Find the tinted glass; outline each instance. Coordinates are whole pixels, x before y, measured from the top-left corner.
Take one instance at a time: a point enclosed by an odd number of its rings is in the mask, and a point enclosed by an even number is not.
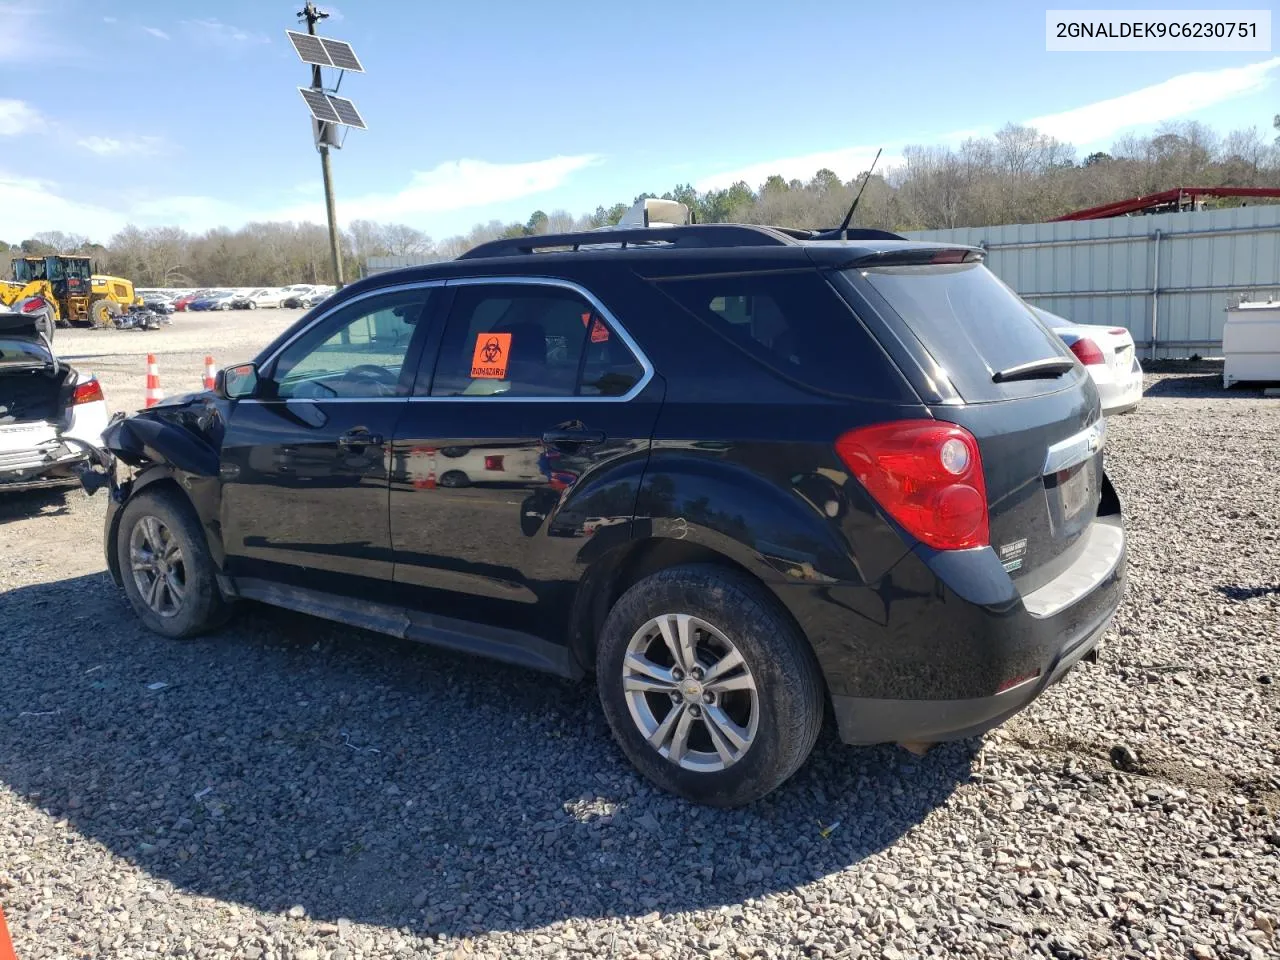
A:
[[[481,396],[541,397],[626,394],[644,373],[633,354],[583,297],[570,290],[549,286],[505,284],[459,286],[446,326],[430,392],[432,396]]]
[[[946,369],[965,399],[978,400],[999,392],[990,389],[992,374],[1027,362],[1064,355],[1063,344],[1035,319],[1030,307],[1003,285],[980,263],[880,267],[862,270],[861,275],[892,306],[935,359]],[[1055,389],[1054,380],[1037,381],[1043,389]]]
[[[357,301],[312,329],[285,349],[272,372],[276,397],[308,399],[392,397],[405,394],[401,384],[402,368],[409,345],[429,295],[428,290],[410,290]]]
[[[896,396],[900,387],[892,382],[891,367],[843,298],[836,294],[817,271],[809,269],[793,272],[669,280],[661,282],[658,288],[721,337],[774,370],[797,382],[829,392],[856,397]]]

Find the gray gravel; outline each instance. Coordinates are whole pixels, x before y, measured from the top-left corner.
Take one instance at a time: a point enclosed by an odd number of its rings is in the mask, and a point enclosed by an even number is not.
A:
[[[776,794],[746,811],[703,810],[649,790],[611,742],[591,689],[267,609],[252,609],[214,639],[175,644],[141,631],[101,567],[101,500],[51,493],[0,500],[0,651],[0,896],[21,957],[241,957],[253,960],[339,960],[364,957],[868,957],[981,956],[1266,958],[1280,953],[1280,747],[1275,673],[1280,672],[1280,403],[1247,391],[1222,394],[1208,377],[1151,377],[1140,411],[1112,422],[1109,468],[1125,502],[1131,536],[1130,592],[1097,665],[1083,665],[1000,732],[916,758],[896,748],[846,749],[825,735],[809,764]]]

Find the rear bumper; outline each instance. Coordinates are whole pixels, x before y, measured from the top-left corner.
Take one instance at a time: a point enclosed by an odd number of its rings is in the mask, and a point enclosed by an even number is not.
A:
[[[997,726],[1026,706],[1082,659],[1090,655],[1109,626],[1124,593],[1127,550],[1119,514],[1099,518],[1082,537],[1082,548],[1070,564],[1051,580],[1023,596],[1017,592],[990,550],[911,556],[894,572],[913,585],[921,601],[908,600],[877,656],[862,664],[862,674],[826,669],[841,737],[846,743],[933,742],[971,737]]]
[[[58,441],[51,442],[29,450],[7,451],[0,453],[0,492],[13,492],[78,483],[77,466],[87,461],[88,457],[83,450]]]
[[[1109,369],[1100,369],[1094,376],[1094,382],[1098,391],[1104,415],[1114,415],[1130,411],[1137,406],[1143,396],[1143,374],[1140,364],[1135,358],[1129,371],[1120,374]]]
[[[955,700],[902,700],[833,696],[832,701],[841,737],[846,743],[865,744],[888,742],[928,743],[962,739],[980,735],[998,726],[1026,707],[1050,686],[1058,681],[1078,662],[1094,653],[1101,638],[1110,625],[1113,616],[1109,616],[1082,639],[1060,651],[1044,674],[1005,691],[986,697]]]

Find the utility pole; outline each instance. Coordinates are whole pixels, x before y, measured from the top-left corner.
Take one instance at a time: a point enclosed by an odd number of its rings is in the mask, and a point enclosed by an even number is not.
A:
[[[317,148],[321,158],[322,176],[331,251],[333,273],[336,287],[340,290],[344,284],[342,256],[332,179],[329,146],[326,140],[326,122],[317,120],[318,126]],[[330,15],[319,11],[312,0],[307,0],[303,10],[297,16],[306,22],[308,35],[316,35],[316,23]],[[320,92],[323,88],[320,64],[312,64],[312,89]]]

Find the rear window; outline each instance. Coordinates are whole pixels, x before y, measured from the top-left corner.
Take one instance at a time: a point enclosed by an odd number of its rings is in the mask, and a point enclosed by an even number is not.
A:
[[[51,352],[45,343],[34,334],[30,339],[0,332],[0,366],[14,365],[19,366],[43,365],[52,359]]]
[[[1032,361],[1064,355],[1065,351],[1059,339],[1050,333],[1034,316],[1031,309],[979,263],[888,266],[861,269],[857,271],[899,315],[938,363],[946,370],[962,396],[971,401],[994,399],[1007,393],[991,381],[993,373]],[[1061,387],[1061,380],[1046,379],[1023,382],[1035,386],[1035,392],[1050,392]]]
[[[882,399],[900,397],[903,389],[901,378],[847,304],[815,270],[662,280],[658,288],[726,340],[771,369],[799,383],[841,396]]]

